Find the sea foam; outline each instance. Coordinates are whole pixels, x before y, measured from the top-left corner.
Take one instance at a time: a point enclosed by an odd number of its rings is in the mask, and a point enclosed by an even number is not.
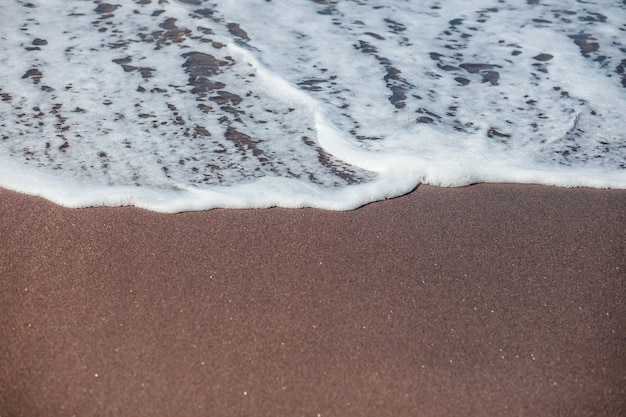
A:
[[[626,4],[599,0],[586,2],[517,0],[437,1],[227,0],[218,2],[195,0],[121,0],[113,2],[78,0],[9,0],[0,5],[0,187],[41,196],[68,207],[132,205],[157,211],[172,212],[217,208],[306,207],[345,210],[406,193],[421,183],[443,186],[462,186],[479,182],[510,182],[626,189],[626,137],[623,126],[626,104]]]

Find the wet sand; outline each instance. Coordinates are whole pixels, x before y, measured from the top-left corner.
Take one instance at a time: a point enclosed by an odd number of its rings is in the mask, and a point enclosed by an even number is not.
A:
[[[427,416],[617,416],[626,414],[626,191],[557,188],[514,185],[478,185],[455,190],[423,186],[407,196],[369,205],[353,212],[329,212],[311,209],[230,210],[164,215],[131,208],[66,209],[37,198],[0,189],[0,416]]]

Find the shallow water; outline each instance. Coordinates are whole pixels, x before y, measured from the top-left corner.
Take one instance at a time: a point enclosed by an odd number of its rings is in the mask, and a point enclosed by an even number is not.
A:
[[[122,0],[113,2],[78,0],[10,0],[0,4],[0,186],[42,196],[65,206],[132,205],[168,212],[226,207],[310,206],[332,209],[351,209],[371,201],[401,195],[421,183],[456,187],[477,182],[514,182],[558,185],[626,188],[626,135],[623,129],[626,104],[626,1],[552,1],[532,0],[428,1],[234,0],[217,2],[196,0]]]

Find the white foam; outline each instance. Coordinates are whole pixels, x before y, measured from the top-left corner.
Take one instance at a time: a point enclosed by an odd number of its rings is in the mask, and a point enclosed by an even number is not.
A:
[[[535,183],[571,187],[580,186],[626,188],[626,140],[622,123],[626,101],[622,35],[626,6],[599,1],[574,4],[559,0],[534,5],[524,0],[511,0],[504,4],[495,0],[427,2],[337,2],[244,0],[151,2],[144,5],[128,0],[111,3],[89,1],[36,0],[0,3],[0,186],[47,198],[63,206],[131,205],[164,212],[208,209],[283,206],[349,210],[375,200],[402,195],[421,183],[445,186],[461,186],[479,182]]]

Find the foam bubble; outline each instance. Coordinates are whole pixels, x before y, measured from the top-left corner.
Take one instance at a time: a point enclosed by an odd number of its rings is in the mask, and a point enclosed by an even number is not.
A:
[[[0,4],[0,164],[0,186],[44,197],[66,206],[132,205],[165,212],[231,207],[310,206],[341,211],[408,192],[421,182],[449,187],[481,182],[512,182],[557,185],[626,188],[626,142],[621,121],[626,102],[626,80],[622,36],[626,5],[594,1],[573,4],[564,0],[547,2],[509,1],[358,2],[314,1],[284,2],[255,0],[203,1],[89,1],[36,0]]]

